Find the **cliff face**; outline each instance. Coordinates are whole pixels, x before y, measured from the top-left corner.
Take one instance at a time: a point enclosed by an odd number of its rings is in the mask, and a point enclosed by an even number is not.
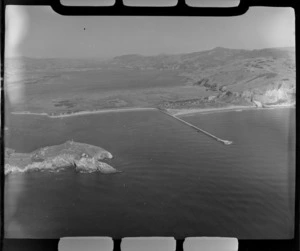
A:
[[[113,157],[111,153],[99,147],[71,141],[68,141],[63,144],[46,147],[41,148],[31,153],[17,153],[13,150],[8,148],[5,149],[5,175],[10,173],[21,172],[45,170],[50,171],[59,171],[62,169],[69,167],[74,167],[77,172],[86,172],[88,173],[98,171],[105,174],[118,172],[116,169],[106,163],[99,161],[105,159],[110,159]]]
[[[287,89],[289,88],[280,88],[278,89],[271,89],[267,90],[263,93],[259,94],[255,93],[253,95],[253,100],[259,101],[261,104],[266,106],[269,105],[278,105],[282,104],[289,105],[295,105],[295,88]]]

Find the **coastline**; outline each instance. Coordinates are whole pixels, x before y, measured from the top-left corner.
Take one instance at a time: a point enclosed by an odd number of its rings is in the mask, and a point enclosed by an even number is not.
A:
[[[171,115],[180,117],[182,116],[186,116],[194,114],[205,114],[221,112],[225,112],[234,111],[238,112],[246,110],[261,110],[281,108],[294,108],[296,104],[286,104],[284,105],[271,105],[262,107],[250,106],[232,106],[212,108],[194,108],[172,109],[166,109],[165,111]],[[154,108],[148,107],[145,108],[141,107],[130,107],[128,108],[115,108],[99,110],[85,111],[75,112],[71,113],[49,114],[44,112],[42,113],[38,113],[26,111],[20,112],[11,112],[11,114],[18,115],[29,115],[46,116],[50,118],[60,118],[78,116],[107,113],[118,112],[146,111],[159,110],[158,108]]]
[[[156,108],[146,108],[132,107],[130,108],[116,108],[99,110],[91,111],[84,111],[69,113],[54,114],[42,113],[36,113],[27,111],[21,112],[11,112],[11,114],[18,115],[31,115],[46,116],[50,118],[60,118],[69,117],[86,115],[95,114],[107,113],[116,112],[122,112],[139,111],[152,110],[156,110]]]
[[[167,112],[172,115],[175,116],[181,117],[199,113],[201,114],[205,114],[221,112],[225,112],[234,111],[238,112],[246,110],[263,110],[281,108],[294,108],[295,106],[294,104],[292,104],[287,105],[271,105],[262,107],[250,106],[233,106],[214,108],[197,108],[177,109],[166,109]]]

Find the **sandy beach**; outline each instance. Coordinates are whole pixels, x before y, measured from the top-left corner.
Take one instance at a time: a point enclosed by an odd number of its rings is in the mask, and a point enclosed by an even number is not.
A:
[[[274,105],[266,106],[261,108],[254,106],[232,106],[216,108],[200,108],[180,109],[167,109],[166,111],[170,114],[174,116],[182,116],[189,115],[197,113],[201,113],[203,114],[221,112],[231,111],[235,111],[239,112],[245,110],[254,110],[252,109],[259,110],[271,109],[282,108],[291,108],[296,106],[293,104],[285,104],[283,105]]]
[[[133,107],[129,108],[125,108],[107,109],[91,111],[83,111],[71,113],[63,113],[55,115],[50,114],[46,113],[35,113],[27,111],[21,112],[12,112],[12,114],[19,115],[34,115],[47,116],[51,118],[62,118],[67,117],[78,116],[94,114],[108,113],[115,112],[122,112],[139,111],[156,110],[156,108],[144,108]]]
[[[296,106],[293,104],[285,104],[281,105],[272,105],[259,108],[255,106],[233,106],[213,108],[197,108],[175,109],[166,109],[165,111],[171,115],[176,116],[182,116],[189,115],[197,113],[201,113],[203,114],[221,112],[231,111],[235,111],[239,112],[245,110],[254,110],[252,109],[261,110],[267,109],[286,108],[291,108]],[[84,111],[69,113],[52,114],[44,113],[38,113],[26,111],[18,112],[11,112],[11,114],[18,115],[31,115],[46,116],[50,118],[60,118],[86,115],[95,114],[109,113],[116,112],[124,112],[141,111],[158,110],[157,108],[145,107],[147,108],[139,107],[130,107],[128,108],[118,108],[106,109],[91,111]]]
[[[167,112],[175,116],[183,116],[192,114],[197,113],[210,113],[230,111],[237,110],[235,111],[240,111],[252,109],[258,109],[254,106],[229,106],[229,107],[211,108],[199,108],[181,109],[167,109]]]

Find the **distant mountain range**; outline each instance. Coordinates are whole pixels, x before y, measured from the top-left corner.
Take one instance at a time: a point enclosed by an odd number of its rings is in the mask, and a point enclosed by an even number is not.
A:
[[[144,56],[136,54],[125,55],[116,57],[110,62],[130,67],[143,68],[166,69],[172,69],[194,71],[194,70],[205,69],[209,67],[215,67],[234,62],[238,60],[246,60],[258,58],[273,58],[274,60],[278,59],[295,60],[295,47],[271,48],[255,50],[230,49],[221,47],[217,47],[211,50],[197,52],[184,54],[168,55],[164,54],[155,56]]]

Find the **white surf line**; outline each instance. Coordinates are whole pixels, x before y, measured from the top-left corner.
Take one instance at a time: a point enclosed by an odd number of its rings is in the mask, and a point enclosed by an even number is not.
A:
[[[45,113],[36,113],[27,111],[23,111],[21,112],[11,112],[11,114],[18,115],[30,115],[45,116],[49,116],[49,114]]]
[[[152,110],[156,110],[156,108],[122,108],[118,109],[107,109],[91,111],[83,111],[71,113],[64,113],[53,115],[46,113],[34,113],[26,111],[24,112],[11,112],[12,114],[17,115],[31,115],[46,116],[50,118],[62,118],[67,117],[80,116],[94,114],[110,113],[115,112],[122,112],[139,111]]]
[[[229,145],[233,143],[233,142],[228,140],[224,140],[206,131],[183,120],[162,110],[158,109],[158,110],[167,115],[187,125],[195,129],[196,129],[197,132],[201,132],[209,136],[218,141],[224,143],[222,144]]]
[[[62,118],[67,117],[78,116],[94,114],[110,113],[117,112],[125,112],[140,111],[151,110],[155,110],[155,108],[122,108],[118,109],[107,109],[92,111],[86,111],[78,112],[67,114],[49,115],[47,115],[51,118]]]

